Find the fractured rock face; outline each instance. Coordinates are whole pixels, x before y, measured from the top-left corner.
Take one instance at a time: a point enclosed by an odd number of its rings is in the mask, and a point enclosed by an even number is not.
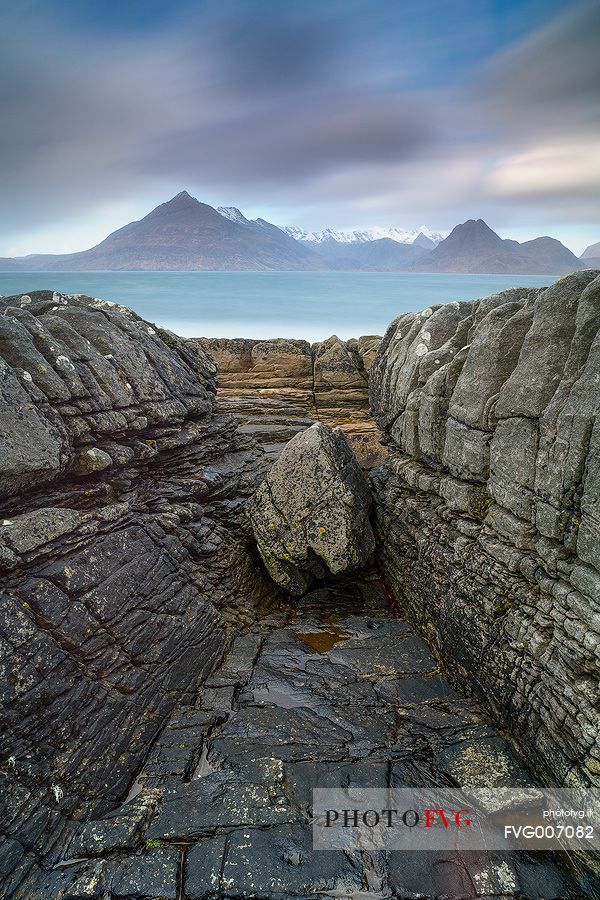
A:
[[[547,289],[515,289],[473,302],[454,303],[399,317],[390,325],[369,375],[372,408],[392,447],[390,461],[372,472],[379,556],[389,581],[414,621],[444,659],[509,725],[514,741],[541,771],[567,783],[598,783],[600,776],[600,740],[597,709],[600,638],[600,272],[589,270],[560,279]]]
[[[230,624],[252,617],[252,603],[273,589],[247,550],[250,540],[239,512],[245,498],[257,488],[265,468],[264,455],[228,416],[214,414],[214,364],[198,345],[154,328],[126,308],[83,297],[68,297],[44,291],[0,300],[0,671],[4,672],[0,685],[0,776],[2,784],[0,883],[8,898],[37,897],[30,884],[40,860],[50,868],[69,840],[78,817],[106,812],[123,801],[149,749],[176,703],[192,704],[201,683],[225,652]],[[122,873],[113,894],[132,896],[141,876],[131,867]],[[94,878],[81,885],[68,896],[97,896]]]
[[[369,520],[370,500],[369,491],[359,466],[343,434],[317,423],[291,440],[248,505],[255,537],[263,560],[272,578],[292,593],[299,595],[305,592],[315,578],[357,570],[363,566],[374,549],[374,538]]]

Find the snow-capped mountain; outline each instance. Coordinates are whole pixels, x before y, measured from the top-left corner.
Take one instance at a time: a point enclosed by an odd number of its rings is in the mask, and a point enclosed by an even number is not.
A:
[[[394,227],[373,227],[368,229],[347,231],[328,228],[322,231],[307,232],[295,226],[283,226],[282,230],[295,239],[311,244],[320,244],[332,241],[348,244],[369,242],[386,238],[405,244],[412,244],[421,235],[429,239],[434,246],[441,242],[445,237],[444,233],[431,230],[428,226],[423,225],[419,228],[411,230]]]
[[[226,207],[220,206],[216,209],[222,216],[237,224],[248,225],[253,223],[236,207]]]
[[[275,226],[291,237],[299,241],[314,245],[328,243],[333,241],[340,244],[350,244],[365,243],[387,238],[403,244],[411,244],[418,240],[423,246],[427,246],[431,249],[443,240],[446,234],[432,230],[424,225],[417,229],[409,230],[393,227],[374,227],[363,230],[339,230],[328,228],[322,231],[308,232],[296,226]],[[243,225],[268,225],[263,219],[249,220],[238,208],[221,206],[216,209],[224,217],[235,223]]]

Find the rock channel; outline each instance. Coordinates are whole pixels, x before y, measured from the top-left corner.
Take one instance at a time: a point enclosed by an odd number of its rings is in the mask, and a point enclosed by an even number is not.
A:
[[[391,455],[371,472],[378,571],[368,566],[353,576],[333,576],[293,599],[268,577],[252,537],[264,479],[291,432],[253,429],[267,409],[246,393],[242,427],[224,410],[239,403],[239,387],[215,403],[215,365],[205,346],[158,329],[124,308],[86,298],[41,292],[1,300],[0,560],[3,566],[1,775],[3,783],[1,896],[17,900],[201,900],[343,898],[572,900],[600,896],[592,876],[575,877],[553,859],[529,854],[350,854],[312,850],[310,807],[312,786],[397,786],[537,783],[500,732],[507,729],[526,763],[547,780],[591,782],[595,776],[597,721],[594,717],[598,536],[597,491],[600,279],[581,272],[544,291],[524,290],[404,316],[392,323],[378,350],[370,378],[371,402]],[[345,452],[328,428],[309,429],[326,441],[333,472]],[[350,570],[366,561],[370,532],[363,529],[363,556],[346,558]],[[312,365],[319,351],[287,341]],[[318,557],[334,572],[336,554]],[[452,686],[439,665],[454,672]]]

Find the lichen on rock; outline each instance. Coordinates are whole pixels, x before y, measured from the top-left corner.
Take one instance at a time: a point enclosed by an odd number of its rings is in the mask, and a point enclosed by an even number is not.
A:
[[[266,464],[264,455],[231,417],[215,414],[214,361],[196,344],[154,327],[124,307],[84,297],[69,297],[41,291],[0,301],[0,668],[5,674],[0,683],[0,776],[3,782],[0,865],[0,892],[14,898],[63,897],[63,893],[33,889],[38,868],[51,869],[70,839],[78,817],[101,814],[120,804],[175,703],[190,704],[227,647],[232,622],[251,618],[253,603],[273,593],[273,586],[257,568],[240,508],[259,483]],[[96,873],[91,873],[69,896],[98,896]],[[122,873],[122,884],[136,883],[130,870]]]
[[[369,375],[372,409],[389,442],[390,459],[372,472],[378,557],[393,590],[445,664],[502,719],[527,760],[541,772],[567,784],[600,784],[600,740],[597,709],[598,659],[600,648],[600,272],[588,270],[562,278],[546,289],[513,289],[476,301],[450,304],[400,316],[389,326]]]
[[[374,549],[374,537],[369,520],[370,502],[369,490],[362,472],[343,434],[319,422],[292,439],[269,471],[267,477],[247,506],[258,547],[266,567],[273,579],[293,594],[304,594],[315,578],[359,570],[364,565]]]

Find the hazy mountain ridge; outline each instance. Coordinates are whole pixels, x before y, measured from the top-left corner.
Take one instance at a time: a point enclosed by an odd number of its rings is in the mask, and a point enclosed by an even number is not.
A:
[[[157,207],[146,216],[115,231],[99,244],[88,250],[66,255],[35,255],[16,259],[0,260],[0,267],[23,271],[98,270],[318,270],[329,268],[322,257],[291,238],[278,228],[262,220],[242,222],[220,214],[216,209],[199,201],[184,191]]]
[[[600,258],[600,240],[599,242],[589,245],[581,255],[581,259],[593,258],[595,259]]]
[[[370,271],[403,271],[410,265],[429,255],[429,250],[414,244],[401,243],[388,238],[381,238],[376,240],[351,243],[339,243],[333,240],[321,243],[314,249],[335,269],[344,269]]]
[[[378,228],[348,232],[329,229],[319,232],[306,232],[293,226],[281,228],[261,218],[250,220],[236,207],[214,207],[200,202],[184,190],[143,217],[116,230],[96,246],[81,252],[60,255],[38,254],[17,258],[0,259],[0,269],[6,271],[102,271],[255,270],[303,271],[336,270],[558,275],[593,266],[600,251],[600,244],[590,245],[580,260],[558,240],[545,236],[522,243],[500,237],[481,219],[468,221],[456,226],[446,238],[423,225],[418,231]]]
[[[584,262],[586,268],[600,268],[600,241],[588,246],[581,255],[580,259]]]
[[[501,239],[482,219],[470,220],[455,227],[448,236],[421,260],[410,267],[412,271],[471,273],[524,274],[564,274],[587,266],[558,240],[548,237],[542,237],[522,243],[509,239]]]

